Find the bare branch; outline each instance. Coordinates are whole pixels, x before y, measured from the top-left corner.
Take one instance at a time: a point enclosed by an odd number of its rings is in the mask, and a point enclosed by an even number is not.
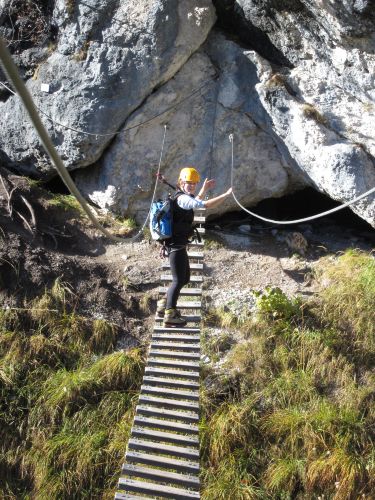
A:
[[[22,195],[21,194],[21,198],[24,203],[28,209],[30,213],[31,217],[31,223],[34,228],[36,227],[36,220],[35,213],[32,206],[31,205],[26,198]]]
[[[22,220],[31,233],[34,234],[33,231],[33,230],[26,219],[21,213],[16,210],[15,211],[17,214]]]

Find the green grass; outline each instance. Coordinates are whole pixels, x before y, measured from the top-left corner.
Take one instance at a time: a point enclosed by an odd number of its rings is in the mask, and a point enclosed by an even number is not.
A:
[[[287,298],[280,289],[267,289],[257,297],[257,310],[244,321],[225,321],[217,312],[208,319],[218,325],[225,325],[227,333],[240,329],[246,340],[231,347],[225,354],[224,363],[216,373],[208,372],[208,383],[202,395],[203,424],[201,430],[203,466],[203,498],[295,499],[326,498],[334,499],[371,498],[375,488],[375,432],[374,377],[375,363],[373,353],[374,330],[375,262],[372,255],[357,251],[350,251],[334,259],[323,259],[319,266],[318,275],[322,284],[321,291],[312,301],[303,303],[299,298]]]
[[[136,399],[141,383],[144,364],[143,353],[138,349],[114,352],[113,349],[118,337],[118,328],[103,320],[94,320],[80,316],[75,310],[76,298],[68,284],[58,281],[38,299],[19,309],[0,309],[0,498],[99,498],[112,496],[119,473],[131,425]]]
[[[66,212],[72,211],[78,214],[83,215],[83,210],[81,206],[77,200],[73,195],[67,195],[57,194],[52,197],[48,202],[50,206],[56,207]]]

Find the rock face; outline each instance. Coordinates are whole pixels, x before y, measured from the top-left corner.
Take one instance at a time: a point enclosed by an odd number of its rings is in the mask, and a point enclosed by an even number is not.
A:
[[[90,2],[55,0],[52,18],[57,30],[57,45],[27,84],[41,109],[56,122],[69,124],[70,130],[45,121],[63,158],[73,171],[81,191],[100,206],[142,219],[148,210],[159,160],[165,124],[167,128],[161,168],[165,176],[173,183],[181,167],[192,164],[205,176],[217,178],[217,194],[230,184],[231,145],[227,135],[234,134],[234,184],[236,195],[244,205],[251,206],[265,198],[280,196],[308,185],[341,202],[346,202],[375,186],[375,141],[374,137],[375,89],[375,0],[214,0],[194,0],[97,1]],[[54,172],[41,152],[36,138],[16,97],[12,95],[0,104],[0,147],[6,162],[26,172],[48,177]],[[375,194],[353,205],[352,209],[375,227]],[[235,208],[234,200],[228,199],[221,211]],[[50,93],[41,93],[41,83],[49,83]],[[220,21],[214,30],[215,8]],[[92,135],[81,134],[71,129],[83,130]]]
[[[375,138],[373,128],[375,113],[375,1],[335,2],[326,0],[304,1],[295,0],[281,1],[267,1],[239,0],[235,2],[218,1],[220,9],[226,8],[229,19],[235,19],[241,29],[241,36],[246,39],[246,33],[258,30],[268,39],[263,46],[263,55],[273,62],[273,66],[254,53],[249,55],[258,69],[259,82],[257,92],[268,115],[272,120],[272,130],[282,142],[300,169],[304,171],[317,189],[338,201],[346,202],[375,186]],[[375,194],[351,206],[353,210],[375,227]],[[277,62],[277,54],[281,54]]]
[[[154,183],[164,135],[164,124],[167,128],[161,171],[171,183],[176,183],[180,167],[193,164],[203,177],[217,178],[216,193],[223,192],[231,182],[231,145],[228,137],[230,132],[234,133],[235,155],[234,182],[236,193],[244,203],[249,205],[269,197],[283,195],[299,182],[298,169],[294,174],[291,166],[278,150],[276,142],[254,122],[265,113],[254,86],[258,79],[255,65],[235,43],[230,42],[220,35],[212,33],[205,44],[182,68],[174,78],[149,97],[140,109],[131,116],[123,128],[130,131],[119,134],[94,169],[81,170],[75,176],[78,186],[97,204],[127,215],[135,214],[140,222],[149,208],[152,187]],[[233,199],[229,199],[215,213],[237,208]],[[148,122],[166,108],[175,105],[173,109]],[[162,184],[157,195],[166,194],[166,189]],[[200,92],[183,101],[188,96],[201,87]],[[147,123],[134,129],[137,123]]]
[[[37,72],[27,83],[28,88],[43,113],[43,117],[61,156],[72,169],[89,165],[97,160],[131,112],[135,110],[154,89],[170,79],[204,41],[216,18],[211,0],[192,1],[132,0],[123,1],[109,0],[74,1],[56,0],[52,19],[58,29],[58,43],[52,53],[39,67]],[[35,173],[40,150],[37,139],[16,96],[12,96],[0,105],[0,147],[21,170],[27,173]],[[39,161],[39,172],[46,176],[52,175],[53,169],[47,162]],[[49,84],[49,93],[41,92],[41,84]],[[69,129],[61,127],[57,123],[68,124]],[[81,130],[91,135],[78,133],[74,130]],[[47,116],[56,123],[51,123]]]

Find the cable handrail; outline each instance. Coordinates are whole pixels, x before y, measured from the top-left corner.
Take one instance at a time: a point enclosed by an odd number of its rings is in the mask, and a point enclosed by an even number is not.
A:
[[[239,207],[250,215],[263,221],[270,223],[281,225],[287,225],[301,223],[313,220],[330,214],[345,208],[368,196],[375,191],[375,187],[374,187],[350,201],[344,203],[338,206],[326,211],[304,218],[286,221],[275,220],[263,217],[245,208],[239,201],[236,196],[234,192],[233,185],[234,161],[234,134],[229,134],[229,140],[231,143],[231,181],[232,195],[235,201]]]
[[[216,73],[212,78],[208,79],[191,93],[173,105],[170,106],[161,112],[140,123],[113,132],[107,133],[97,133],[89,132],[66,125],[50,117],[45,111],[35,104],[35,105],[39,112],[43,114],[49,121],[55,125],[80,134],[98,138],[99,137],[114,137],[123,134],[132,129],[140,127],[156,119],[182,104],[186,101],[193,97],[209,84],[216,80],[218,76]],[[1,85],[14,95],[17,95],[17,93],[10,89],[7,85],[0,81]]]

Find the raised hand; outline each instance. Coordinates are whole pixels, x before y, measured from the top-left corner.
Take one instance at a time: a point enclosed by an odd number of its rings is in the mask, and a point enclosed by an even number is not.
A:
[[[206,178],[204,181],[202,188],[204,191],[205,192],[209,189],[213,188],[215,185],[216,181],[214,179],[210,179],[210,180]]]

